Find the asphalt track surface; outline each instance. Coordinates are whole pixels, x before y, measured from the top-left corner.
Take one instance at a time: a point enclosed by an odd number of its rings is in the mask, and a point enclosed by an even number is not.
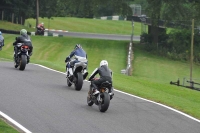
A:
[[[89,86],[89,82],[85,81],[81,91],[75,91],[74,86],[70,87],[67,87],[64,73],[50,70],[34,64],[28,64],[25,70],[22,71],[15,69],[12,62],[8,62],[0,61],[0,68],[1,81],[0,94],[0,111],[4,113],[30,131],[34,133],[89,133],[87,132],[96,133],[200,133],[200,121],[183,113],[160,105],[132,95],[125,94],[115,90],[115,96],[111,101],[109,109],[104,113],[99,112],[98,108],[95,104],[91,107],[87,105],[86,99]],[[63,67],[65,67],[64,63]]]
[[[90,38],[97,39],[112,40],[126,40],[130,41],[131,39],[131,35],[125,35],[109,34],[103,34],[89,33],[73,32],[56,31],[55,31],[48,31],[51,33],[55,33],[60,35],[73,37],[84,38]],[[133,36],[133,41],[140,41],[140,36]]]

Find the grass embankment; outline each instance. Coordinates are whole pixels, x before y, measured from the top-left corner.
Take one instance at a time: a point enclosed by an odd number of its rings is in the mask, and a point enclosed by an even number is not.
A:
[[[176,81],[178,78],[189,77],[189,63],[170,60],[149,54],[141,50],[136,44],[134,48],[134,53],[135,57],[133,63],[133,76],[127,76],[120,73],[120,70],[125,68],[126,66],[127,47],[129,42],[125,41],[110,41],[90,39],[82,39],[66,37],[61,38],[57,37],[52,37],[32,36],[32,40],[34,45],[34,53],[31,59],[31,62],[41,64],[60,71],[65,72],[65,65],[64,61],[66,56],[70,53],[76,43],[80,43],[88,54],[89,64],[88,68],[90,73],[98,66],[100,61],[104,59],[108,60],[110,68],[114,71],[114,87],[119,90],[126,92],[145,98],[167,105],[200,119],[200,92],[181,87],[175,86],[169,84],[170,81]],[[5,39],[6,45],[0,53],[1,58],[6,58],[12,60],[12,56],[13,50],[12,43],[15,36],[13,35],[5,35]],[[200,77],[200,66],[194,65],[193,72],[193,77]]]
[[[52,19],[44,18],[39,18],[39,22],[44,22],[44,24],[45,28],[49,29],[64,30],[71,32],[80,32],[93,33],[112,34],[131,35],[132,33],[132,22],[130,21],[120,21],[110,20],[90,19],[82,18],[64,17],[53,17]],[[4,21],[0,21],[0,29],[12,30],[19,31],[24,28],[28,30],[26,31],[33,32],[35,31],[36,20],[34,19],[27,19],[24,25],[16,24],[14,24],[10,22]],[[134,29],[133,31],[134,35],[141,35],[141,23],[135,22],[134,25]],[[29,23],[31,26],[31,28],[28,27]]]
[[[0,119],[0,133],[20,133],[18,131],[9,125],[5,123],[6,122],[2,119]]]
[[[132,31],[132,22],[130,21],[120,21],[110,20],[92,19],[82,18],[64,17],[54,17],[51,19],[43,18],[39,18],[39,22],[44,22],[45,28],[50,29],[65,30],[71,32],[78,32],[97,33],[110,34],[114,34],[131,35]],[[135,22],[134,25],[134,32],[133,30],[134,35],[141,35],[141,23]],[[27,18],[26,23],[30,23],[34,28],[35,26],[36,20],[34,19],[28,19]]]
[[[34,30],[36,29],[30,28],[28,28],[28,27],[24,25],[14,24],[10,22],[4,21],[0,21],[0,29],[10,30],[19,31],[22,29],[27,29],[27,31],[32,32],[36,31]]]

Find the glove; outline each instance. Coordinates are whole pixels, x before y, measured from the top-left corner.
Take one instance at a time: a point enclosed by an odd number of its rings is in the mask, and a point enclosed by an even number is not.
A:
[[[67,57],[65,60],[65,63],[69,62],[69,59]]]

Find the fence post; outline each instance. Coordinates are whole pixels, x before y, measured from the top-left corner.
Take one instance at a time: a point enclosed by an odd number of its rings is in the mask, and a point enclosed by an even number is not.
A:
[[[12,13],[12,24],[14,21],[14,13]]]
[[[2,22],[4,18],[4,11],[2,11]]]

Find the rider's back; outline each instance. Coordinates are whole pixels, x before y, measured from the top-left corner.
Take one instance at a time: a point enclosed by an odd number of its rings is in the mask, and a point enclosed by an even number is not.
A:
[[[81,48],[79,48],[74,51],[74,55],[82,57],[86,57],[86,52]]]
[[[100,76],[103,77],[112,77],[111,72],[111,70],[107,67],[109,66],[104,65],[100,67],[99,66],[98,71]]]
[[[17,40],[20,44],[21,43],[30,44],[31,42],[30,36],[26,35],[22,35],[18,37]]]

